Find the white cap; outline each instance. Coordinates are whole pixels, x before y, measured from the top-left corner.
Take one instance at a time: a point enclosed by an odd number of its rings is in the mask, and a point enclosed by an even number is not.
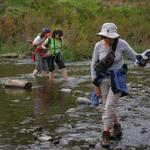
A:
[[[101,32],[97,33],[97,35],[99,35],[114,39],[115,38],[119,37],[120,36],[117,32],[117,26],[113,23],[105,23],[102,25]]]

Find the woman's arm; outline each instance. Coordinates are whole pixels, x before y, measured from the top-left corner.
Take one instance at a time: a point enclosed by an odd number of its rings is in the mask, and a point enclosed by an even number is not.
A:
[[[91,72],[92,82],[96,77],[95,64],[97,62],[98,58],[98,44],[96,44],[94,50],[92,58],[91,67]]]
[[[134,62],[136,61],[136,56],[137,54],[132,48],[126,41],[124,41],[125,43],[125,53],[129,54],[128,55],[128,58]]]

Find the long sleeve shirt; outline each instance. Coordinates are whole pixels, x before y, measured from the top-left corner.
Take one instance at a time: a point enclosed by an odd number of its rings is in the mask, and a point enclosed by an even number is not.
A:
[[[110,68],[107,69],[110,70],[114,70],[119,69],[123,66],[124,62],[123,56],[125,52],[126,53],[127,53],[129,59],[133,61],[134,62],[135,62],[137,53],[136,53],[126,41],[122,39],[119,39],[118,42],[115,53],[115,58],[114,62]],[[112,50],[109,48],[105,48],[103,45],[103,41],[100,41],[96,43],[93,54],[91,65],[91,73],[92,81],[96,78],[95,63],[98,61],[96,60],[101,60]]]
[[[43,43],[45,39],[43,37],[42,39],[40,35],[42,34],[40,33],[38,33],[38,34],[35,38],[32,43],[32,45],[37,45],[35,46],[42,44]]]

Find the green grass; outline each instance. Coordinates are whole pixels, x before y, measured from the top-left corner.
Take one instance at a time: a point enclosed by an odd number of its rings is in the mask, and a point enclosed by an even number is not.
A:
[[[75,59],[83,59],[90,58],[95,44],[99,39],[97,38],[96,33],[99,32],[101,25],[105,22],[114,22],[118,27],[118,32],[122,38],[128,41],[128,42],[135,50],[140,52],[144,50],[149,48],[150,14],[149,16],[150,8],[150,4],[148,0],[142,0],[144,1],[136,0],[128,0],[122,5],[116,5],[115,0],[104,1],[92,0],[81,0],[83,1],[75,0],[34,0],[6,0],[0,6],[0,53],[10,52],[14,51],[18,53],[26,53],[26,49],[28,48],[28,45],[25,41],[28,39],[33,39],[36,35],[45,26],[49,27],[53,30],[57,28],[61,28],[64,32],[65,44],[65,50],[64,54],[66,59],[70,60]]]

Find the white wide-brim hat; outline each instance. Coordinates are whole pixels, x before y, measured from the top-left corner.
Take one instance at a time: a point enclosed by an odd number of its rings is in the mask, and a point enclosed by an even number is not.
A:
[[[105,23],[102,25],[101,32],[97,33],[97,35],[99,35],[114,39],[115,38],[119,37],[120,36],[117,32],[117,26],[113,23]]]

